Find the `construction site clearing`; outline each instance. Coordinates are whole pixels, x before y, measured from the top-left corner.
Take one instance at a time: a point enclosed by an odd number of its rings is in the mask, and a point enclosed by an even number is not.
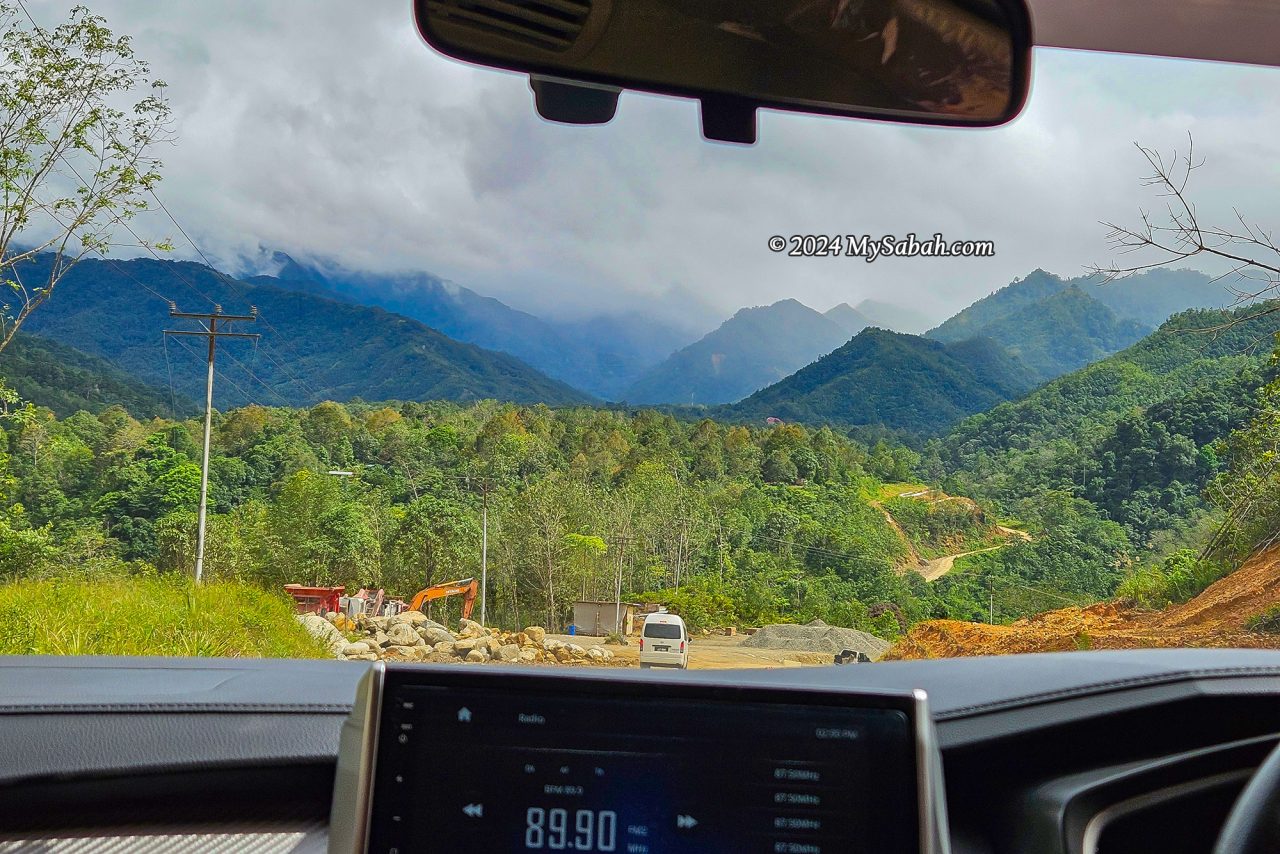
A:
[[[514,633],[463,619],[457,633],[415,611],[406,611],[390,617],[360,617],[353,622],[337,611],[324,615],[306,613],[297,615],[297,620],[337,658],[346,660],[528,665],[638,667],[639,646],[635,637],[619,644],[618,638],[552,634],[535,625]],[[749,644],[747,634],[706,634],[690,641],[689,669],[775,668],[832,665],[839,656],[809,637],[851,631],[822,626],[797,627],[808,632],[780,641],[767,630],[793,627],[766,626],[760,632],[776,640],[762,645]],[[887,643],[870,635],[856,634],[877,643],[876,649],[887,647]],[[868,655],[856,656],[864,644],[855,644],[860,648],[848,661],[869,661]]]
[[[1280,630],[1251,629],[1251,620],[1280,608],[1280,545],[1264,550],[1190,600],[1161,610],[1144,609],[1122,600],[1054,610],[1004,625],[948,620],[918,622],[881,657],[868,650],[879,661],[1083,650],[1193,647],[1280,648]],[[557,636],[533,626],[521,632],[504,632],[464,620],[461,632],[452,632],[413,610],[392,617],[360,618],[360,625],[333,626],[333,622],[345,623],[338,613],[298,615],[311,632],[327,641],[336,657],[365,660],[456,661],[575,665],[636,666],[639,652],[635,644],[609,644],[603,637]],[[690,669],[831,665],[830,645],[804,635],[804,629],[829,632],[829,626],[765,627],[759,641],[748,642],[748,635],[696,637],[690,645]],[[775,636],[787,639],[773,647],[760,641]]]
[[[1280,632],[1252,630],[1249,621],[1280,606],[1280,546],[1274,546],[1249,558],[1240,568],[1214,583],[1190,601],[1160,610],[1145,610],[1121,601],[1051,611],[1001,626],[950,620],[919,622],[886,653],[883,660],[898,660],[1081,650],[1196,647],[1280,648]]]
[[[298,622],[336,657],[344,660],[449,663],[493,663],[576,666],[639,666],[638,645],[625,637],[638,629],[633,610],[661,607],[614,604],[621,633],[608,638],[576,634],[556,636],[535,625],[516,632],[483,625],[470,619],[480,586],[473,577],[434,585],[420,590],[409,603],[385,596],[385,591],[363,589],[348,597],[343,587],[311,587],[291,583],[284,588],[295,601]],[[734,628],[717,635],[706,633],[690,646],[689,669],[708,669],[805,666],[870,662],[884,653],[889,642],[860,631],[834,627],[816,619],[805,625],[770,625],[738,636]],[[462,597],[461,619],[456,633],[422,612],[430,602],[451,597]],[[610,603],[578,602],[579,606],[602,606]],[[594,623],[601,624],[598,607]]]

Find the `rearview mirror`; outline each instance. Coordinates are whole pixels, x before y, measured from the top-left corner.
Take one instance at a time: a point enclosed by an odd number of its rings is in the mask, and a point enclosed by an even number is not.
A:
[[[692,97],[701,101],[704,133],[708,138],[750,143],[755,141],[755,110],[763,108],[929,124],[988,126],[1008,121],[1020,111],[1028,89],[1031,39],[1028,11],[1020,0],[414,0],[415,17],[422,36],[434,49],[457,59],[531,74],[539,113],[552,120],[596,124],[611,120],[620,90],[629,89]]]

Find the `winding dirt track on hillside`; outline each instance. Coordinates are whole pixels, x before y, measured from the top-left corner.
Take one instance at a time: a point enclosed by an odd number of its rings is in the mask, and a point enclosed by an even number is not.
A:
[[[1067,608],[1044,613],[1003,626],[945,620],[919,623],[885,655],[886,660],[1100,649],[1196,647],[1235,647],[1280,648],[1280,635],[1251,632],[1244,626],[1249,619],[1280,604],[1280,546],[1274,546],[1247,560],[1239,569],[1213,584],[1189,602],[1158,611],[1144,611],[1121,602],[1105,602],[1082,608]]]
[[[941,557],[926,561],[923,565],[915,569],[926,581],[934,581],[952,570],[957,559],[976,554],[993,551],[1003,548],[1003,544],[984,548]]]
[[[920,555],[904,529],[880,501],[873,500],[868,502],[883,514],[887,523],[897,535],[908,551],[908,558],[896,567],[897,574],[903,575],[913,570],[931,583],[952,570],[957,559],[975,554],[997,550],[1008,543],[975,550],[967,551],[926,560]],[[934,489],[903,493],[895,497],[914,498],[932,503],[948,501],[959,501],[974,505],[973,500],[959,496],[943,496],[939,498],[930,497],[939,493]],[[1015,537],[1030,540],[1030,535],[1025,532],[996,524],[993,528],[1007,538]]]
[[[927,581],[931,582],[937,580],[952,570],[957,559],[971,555],[998,550],[1008,544],[1003,544],[941,557],[927,561],[921,566],[915,570]],[[1008,539],[1017,538],[1030,541],[1032,537],[1026,532],[996,524],[995,529]]]

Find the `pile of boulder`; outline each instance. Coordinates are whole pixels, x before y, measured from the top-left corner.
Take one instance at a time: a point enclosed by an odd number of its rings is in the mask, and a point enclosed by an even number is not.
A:
[[[533,625],[515,633],[486,627],[472,620],[461,619],[459,631],[454,632],[417,611],[406,611],[391,617],[358,617],[350,634],[360,634],[359,640],[351,640],[336,627],[342,615],[305,615],[298,617],[311,633],[325,642],[336,656],[346,660],[385,661],[498,663],[609,664],[616,658],[612,651],[600,646],[585,647],[547,637],[545,628]]]

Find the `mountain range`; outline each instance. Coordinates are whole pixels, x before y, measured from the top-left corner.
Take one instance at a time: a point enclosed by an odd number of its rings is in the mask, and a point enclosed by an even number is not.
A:
[[[679,295],[669,297],[683,301],[682,310],[666,312],[684,318],[678,322],[636,312],[598,315],[574,321],[551,321],[533,315],[429,273],[374,274],[302,264],[284,253],[274,252],[268,259],[274,276],[250,277],[247,281],[286,287],[356,304],[374,306],[411,318],[456,340],[513,355],[539,371],[597,397],[613,398],[651,366],[700,335],[713,321],[696,299]]]
[[[1001,362],[1012,378],[989,388],[998,399],[1006,399],[1010,390],[1024,390],[1083,367],[1137,342],[1174,312],[1193,307],[1212,307],[1225,303],[1230,295],[1198,271],[1158,269],[1103,285],[1091,276],[1065,280],[1039,269],[971,305],[925,335],[946,345],[982,338],[1008,351]],[[866,299],[854,306],[843,303],[821,314],[792,299],[766,306],[744,309],[707,336],[675,353],[645,373],[622,394],[628,402],[639,404],[711,405],[735,402],[786,378],[870,326],[901,332],[923,331],[924,319],[918,312]],[[808,416],[830,421],[846,421],[853,409],[814,404]],[[883,412],[882,423],[904,422],[902,418]],[[958,400],[987,399],[960,390]],[[916,355],[937,353],[924,347]],[[913,367],[897,366],[910,374]],[[893,355],[906,357],[900,348]]]
[[[187,310],[245,312],[254,305],[261,313],[259,344],[226,340],[220,348],[216,405],[223,408],[252,401],[302,406],[326,399],[500,399],[557,406],[600,402],[585,389],[609,389],[632,404],[694,404],[731,418],[795,420],[884,427],[931,434],[1142,341],[1163,311],[1228,302],[1228,294],[1195,271],[1156,270],[1103,286],[1089,276],[1065,280],[1040,269],[981,299],[922,336],[882,328],[876,319],[920,324],[912,312],[868,300],[819,312],[793,299],[744,309],[692,344],[679,345],[690,333],[648,316],[615,315],[572,323],[546,321],[428,274],[396,277],[326,273],[278,255],[277,275],[234,280],[200,264],[153,260],[85,261],[71,271],[45,307],[31,316],[21,342],[5,355],[6,375],[22,395],[62,411],[120,401],[141,412],[161,412],[180,398],[186,406],[203,396],[204,357],[191,338],[162,337],[172,299]],[[513,356],[515,349],[579,382],[576,387]],[[361,302],[376,291],[378,301],[406,314]],[[502,346],[504,353],[477,345],[478,339]],[[667,356],[642,370],[660,352]]]
[[[1219,308],[1231,302],[1230,292],[1201,273],[1189,270],[1156,269],[1105,284],[1098,276],[1085,276],[1066,280],[1039,269],[965,308],[928,333],[928,337],[948,343],[975,337],[988,337],[998,341],[1033,370],[1041,383],[1090,364],[1138,341],[1173,314],[1191,308]]]
[[[146,383],[202,400],[205,362],[201,341],[160,335],[165,327],[193,329],[191,322],[170,319],[168,300],[176,300],[185,311],[212,311],[216,303],[228,313],[247,313],[252,305],[261,312],[262,322],[247,325],[242,330],[262,333],[259,344],[226,339],[219,347],[216,405],[221,408],[257,401],[273,405],[306,405],[329,399],[476,400],[490,398],[554,405],[592,403],[593,397],[539,372],[512,356],[458,341],[415,320],[388,311],[287,288],[281,280],[265,277],[239,282],[200,264],[142,259],[123,261],[83,260],[68,273],[46,304],[29,318],[24,330],[112,361],[120,369]],[[32,265],[50,263],[41,256]]]
[[[825,315],[791,298],[766,306],[744,308],[700,340],[676,352],[644,374],[623,393],[624,400],[634,404],[657,404],[672,403],[708,405],[733,402],[785,377],[841,345],[858,330],[850,331],[862,316],[845,303]]]

